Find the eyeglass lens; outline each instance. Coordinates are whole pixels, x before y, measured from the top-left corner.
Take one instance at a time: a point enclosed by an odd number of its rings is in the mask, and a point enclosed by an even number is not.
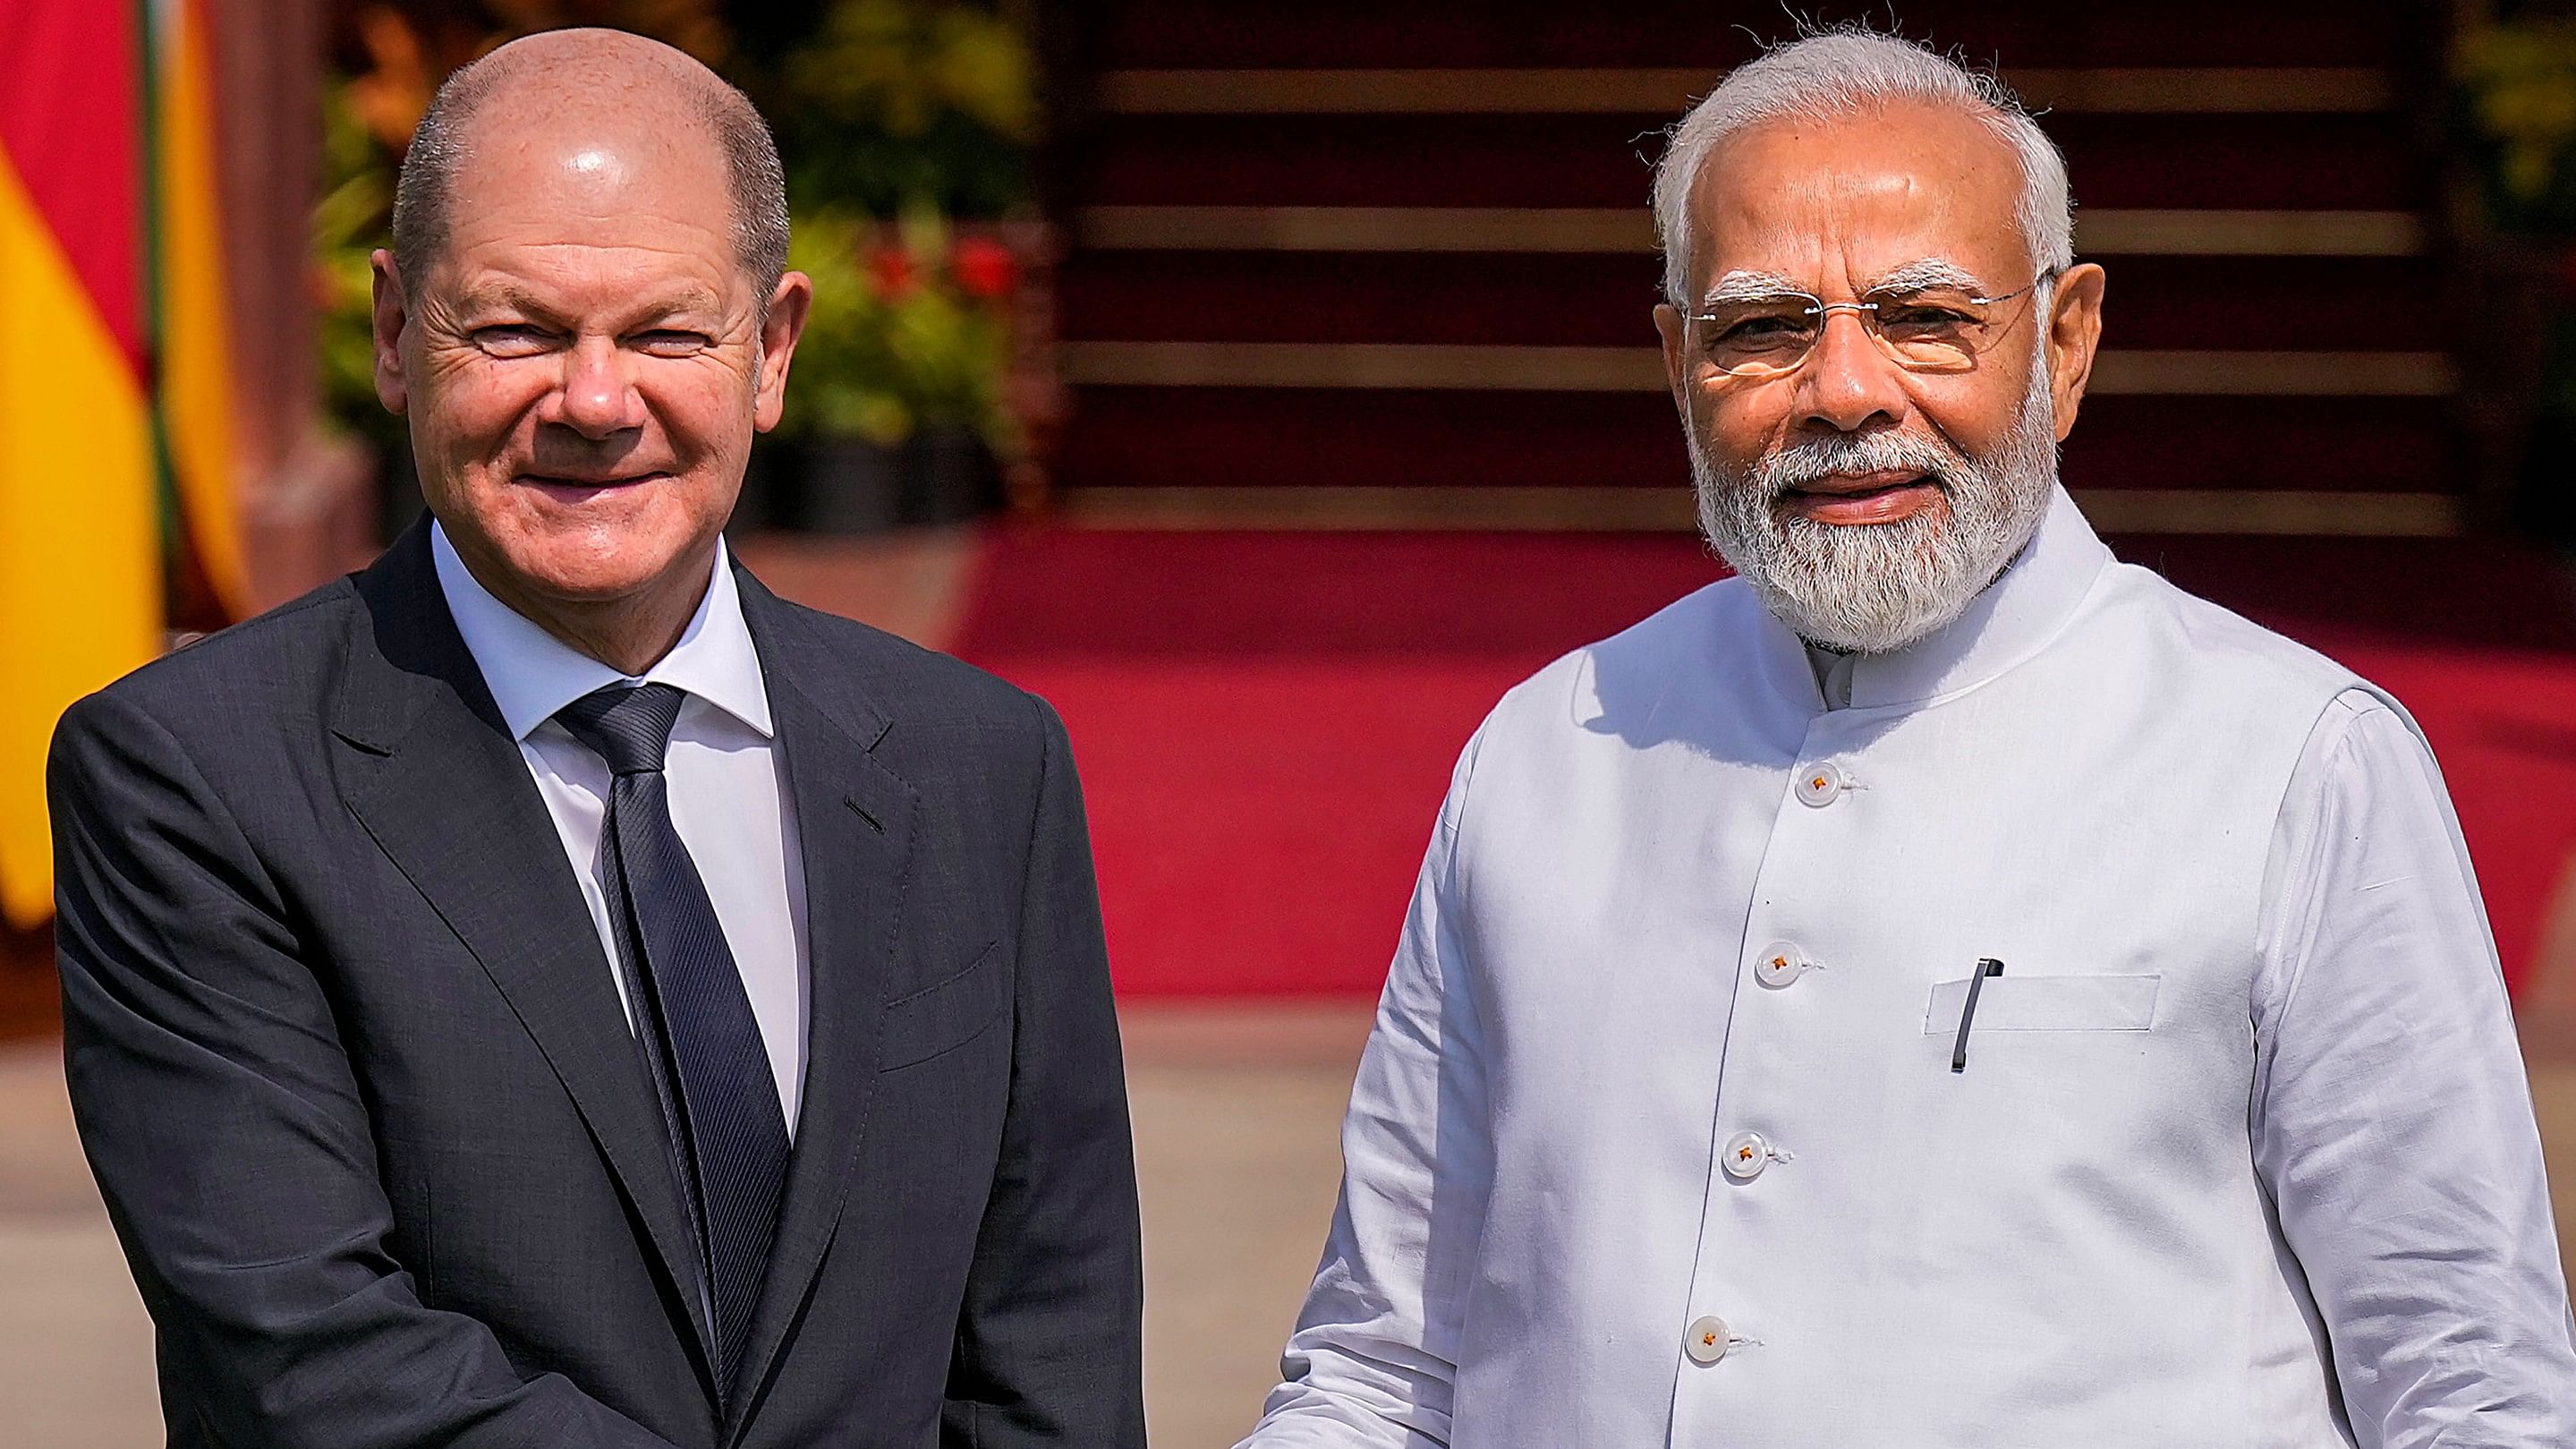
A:
[[[1708,359],[1720,370],[1737,375],[1782,372],[1795,368],[1820,339],[1833,311],[1852,311],[1883,351],[1899,364],[1916,370],[1945,371],[1967,369],[2009,322],[2012,298],[1988,300],[1962,291],[1934,290],[1866,297],[1861,303],[1828,305],[1808,294],[1782,294],[1708,304],[1696,319]]]

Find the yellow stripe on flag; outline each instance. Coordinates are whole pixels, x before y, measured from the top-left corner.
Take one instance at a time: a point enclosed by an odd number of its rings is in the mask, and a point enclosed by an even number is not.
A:
[[[198,563],[232,618],[247,614],[250,598],[237,512],[229,314],[225,291],[223,236],[217,185],[213,106],[203,8],[186,0],[167,0],[156,8],[156,53],[160,60],[157,130],[159,146],[161,410],[177,491]]]
[[[55,721],[67,705],[155,655],[163,622],[158,535],[146,405],[138,382],[6,156],[0,156],[0,278],[7,278],[8,327],[0,333],[0,915],[21,928],[40,924],[51,912],[52,860],[43,784],[44,756]]]

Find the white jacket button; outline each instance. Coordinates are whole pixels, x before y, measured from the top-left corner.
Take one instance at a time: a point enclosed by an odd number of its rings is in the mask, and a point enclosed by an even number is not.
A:
[[[1715,1364],[1725,1357],[1729,1346],[1729,1330],[1723,1320],[1714,1316],[1703,1316],[1691,1322],[1686,1335],[1686,1353],[1692,1361],[1703,1366]]]
[[[1761,1134],[1751,1131],[1741,1131],[1728,1138],[1723,1145],[1721,1157],[1722,1169],[1728,1177],[1741,1182],[1750,1181],[1764,1173],[1770,1158],[1769,1144]]]
[[[1831,803],[1847,785],[1841,773],[1831,762],[1818,762],[1801,767],[1793,790],[1799,800],[1808,806],[1820,808]]]
[[[1811,964],[1795,942],[1775,941],[1764,947],[1754,962],[1757,979],[1766,987],[1784,987],[1798,980]]]

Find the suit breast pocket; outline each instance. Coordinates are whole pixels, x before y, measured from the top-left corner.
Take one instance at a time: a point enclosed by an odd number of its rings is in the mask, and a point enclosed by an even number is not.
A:
[[[1970,1032],[2147,1032],[2153,1028],[2161,976],[2153,974],[2117,975],[2015,975],[2008,971],[1985,979],[1977,993]],[[1932,987],[1922,1029],[1926,1036],[1955,1036],[1970,998],[1970,979],[1941,982]]]
[[[967,966],[887,1004],[881,1026],[880,1070],[889,1071],[917,1064],[956,1049],[983,1035],[1003,1016],[1011,1001],[1011,983],[999,941],[990,945]]]

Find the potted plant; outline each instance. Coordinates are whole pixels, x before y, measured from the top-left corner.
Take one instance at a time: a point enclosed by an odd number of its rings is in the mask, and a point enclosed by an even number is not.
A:
[[[990,7],[947,0],[831,0],[810,29],[745,43],[744,82],[777,128],[795,222],[790,264],[815,279],[815,309],[791,376],[781,445],[768,448],[793,518],[814,531],[840,532],[961,521],[1000,503],[1002,469],[1025,458],[1028,414],[1046,405],[1021,383],[1032,279],[1043,275],[1044,229],[1005,220],[1029,207],[1028,149],[1037,131],[1034,61],[1020,32]]]
[[[777,452],[794,475],[792,515],[813,532],[863,532],[901,525],[952,523],[986,511],[1000,502],[999,458],[1017,451],[1018,429],[1002,391],[1010,360],[1011,306],[1019,284],[1020,262],[1008,247],[990,235],[960,232],[925,209],[891,224],[826,212],[797,220],[789,264],[814,280],[814,305],[791,375]]]

